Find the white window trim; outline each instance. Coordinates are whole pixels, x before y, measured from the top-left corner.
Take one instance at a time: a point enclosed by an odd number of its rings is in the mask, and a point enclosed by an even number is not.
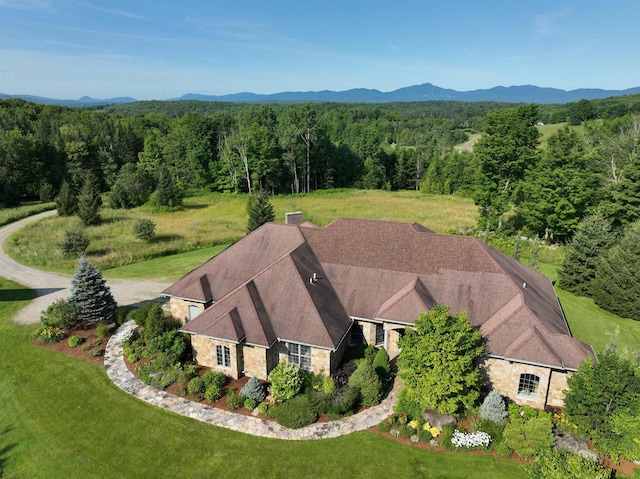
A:
[[[312,349],[310,346],[304,345],[297,343],[286,343],[287,351],[287,361],[290,363],[296,364],[302,369],[306,370],[311,371],[312,365]],[[308,367],[303,365],[303,359],[308,359]],[[302,349],[306,348],[309,354],[303,354]],[[294,348],[296,352],[293,352]]]
[[[221,345],[216,345],[216,351],[215,349],[216,359],[216,366],[224,368],[231,368],[231,357],[230,350],[229,346]],[[220,364],[220,359],[222,359],[222,364]],[[224,363],[226,363],[228,358],[228,365]],[[220,355],[219,353],[220,350]]]

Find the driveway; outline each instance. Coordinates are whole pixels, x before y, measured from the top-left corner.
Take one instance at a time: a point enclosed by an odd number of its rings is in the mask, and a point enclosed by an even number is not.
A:
[[[35,290],[38,297],[27,306],[19,311],[13,319],[19,323],[35,323],[39,322],[41,312],[57,299],[64,298],[70,296],[71,275],[48,272],[20,264],[8,257],[4,251],[4,243],[8,236],[25,225],[56,214],[56,211],[49,211],[23,219],[0,228],[0,276],[16,282]],[[107,283],[115,299],[120,306],[129,305],[158,298],[160,292],[170,284],[146,280],[134,280],[108,279]]]

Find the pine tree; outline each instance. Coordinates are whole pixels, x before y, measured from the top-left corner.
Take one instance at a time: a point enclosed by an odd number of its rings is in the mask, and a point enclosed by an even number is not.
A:
[[[62,184],[58,195],[56,196],[55,201],[58,216],[71,216],[75,214],[77,210],[78,203],[77,202],[77,198],[72,189],[69,183],[65,180]]]
[[[100,213],[100,209],[102,205],[102,201],[100,191],[94,176],[88,172],[84,178],[83,184],[78,197],[78,215],[82,222],[85,226],[96,225],[100,224],[102,219]]]
[[[116,314],[116,303],[108,287],[99,270],[89,263],[83,256],[72,279],[70,302],[78,309],[77,319],[81,322],[92,324],[102,320],[106,321],[110,321],[114,319]]]
[[[608,220],[599,215],[591,215],[584,218],[579,225],[572,241],[568,246],[566,255],[558,272],[559,286],[565,290],[581,296],[590,296],[592,292],[592,283],[595,277],[597,264],[599,260],[600,253],[610,246],[613,241],[613,237],[611,233],[611,226]]]
[[[264,191],[260,191],[259,193],[249,196],[247,207],[247,212],[249,217],[247,227],[247,232],[249,233],[266,223],[275,220],[275,214],[274,209],[269,200],[267,193]]]
[[[171,174],[166,168],[160,170],[158,177],[158,181],[156,189],[151,196],[150,203],[156,208],[163,208],[174,209],[179,208],[182,204],[184,193]]]
[[[619,243],[610,249],[608,254],[602,256],[596,270],[593,291],[593,296],[596,304],[602,308],[624,317],[640,321],[640,221],[636,221],[629,227]]]

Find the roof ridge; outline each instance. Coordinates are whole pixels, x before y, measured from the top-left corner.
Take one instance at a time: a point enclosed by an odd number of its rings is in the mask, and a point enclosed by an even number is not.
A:
[[[418,289],[421,286],[433,304],[437,304],[426,286],[419,276],[416,276],[390,296],[388,299],[383,302],[374,317],[379,318],[383,318],[382,314],[390,309],[395,305],[396,305],[413,292],[415,292],[419,299],[425,306],[429,306],[428,303]]]
[[[271,345],[277,338],[274,328],[268,313],[265,307],[257,287],[253,279],[244,284],[247,290],[260,325],[260,326],[268,344]]]

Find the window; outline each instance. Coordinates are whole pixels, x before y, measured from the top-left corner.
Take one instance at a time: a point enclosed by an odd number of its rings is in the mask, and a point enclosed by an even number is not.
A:
[[[230,353],[230,349],[228,346],[216,345],[216,365],[224,367],[231,367]]]
[[[520,377],[518,389],[518,395],[522,396],[526,396],[533,397],[537,396],[540,379],[538,376],[532,374],[526,373],[522,373]]]
[[[384,329],[384,328],[382,324],[376,324],[376,341],[375,339],[376,346],[385,344],[384,343],[385,336]]]
[[[361,344],[365,342],[365,340],[362,326],[356,323],[354,323],[351,330],[350,342],[353,345]]]
[[[311,370],[311,347],[292,343],[287,343],[288,353],[288,362],[291,363],[297,364],[301,367],[299,368],[309,371]]]
[[[188,310],[189,316],[189,321],[192,320],[202,312],[198,306],[190,305]]]

